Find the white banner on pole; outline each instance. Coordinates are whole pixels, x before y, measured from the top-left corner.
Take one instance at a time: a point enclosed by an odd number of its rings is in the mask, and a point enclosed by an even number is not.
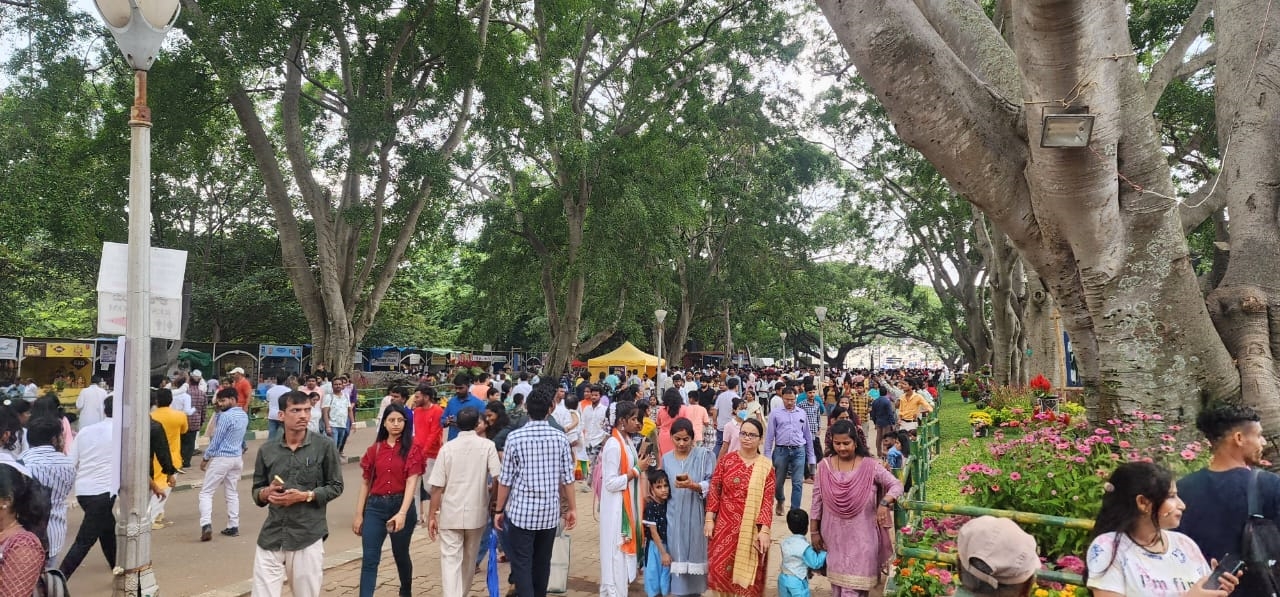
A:
[[[121,457],[123,430],[123,422],[127,416],[124,402],[125,390],[125,380],[126,338],[122,336],[118,339],[116,348],[117,354],[115,362],[116,367],[114,377],[112,399],[112,460],[110,486],[118,492],[120,486],[121,466]]]

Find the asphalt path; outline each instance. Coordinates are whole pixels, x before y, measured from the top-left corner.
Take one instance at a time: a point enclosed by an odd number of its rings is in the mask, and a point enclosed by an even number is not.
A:
[[[152,531],[151,549],[153,566],[161,595],[191,596],[251,578],[257,534],[266,517],[267,509],[257,507],[250,497],[251,477],[243,477],[239,484],[240,506],[240,537],[226,537],[219,533],[227,524],[225,501],[220,491],[213,499],[213,541],[200,542],[198,488],[178,490],[170,495],[165,516],[175,523],[167,528]],[[351,531],[360,476],[359,463],[347,463],[342,468],[345,483],[343,495],[327,505],[329,537],[325,544],[326,555],[360,547],[360,538]],[[69,582],[70,593],[79,597],[109,597],[112,593],[112,575],[100,548],[96,544]],[[373,441],[373,430],[359,429],[348,442],[346,456],[358,456]],[[70,547],[83,517],[83,511],[76,507],[68,511],[68,535],[63,552]],[[202,480],[196,456],[188,475],[179,477],[179,486]],[[245,457],[245,472],[251,474],[260,440],[249,442],[250,450]]]

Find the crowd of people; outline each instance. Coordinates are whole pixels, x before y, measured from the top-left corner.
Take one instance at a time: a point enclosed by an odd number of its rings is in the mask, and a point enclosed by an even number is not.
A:
[[[812,570],[822,570],[836,597],[865,596],[882,583],[892,557],[892,510],[903,489],[895,474],[920,418],[938,407],[939,371],[833,371],[825,379],[809,370],[676,370],[668,381],[616,374],[541,379],[530,371],[509,380],[458,372],[452,378],[453,395],[442,401],[435,378],[424,375],[417,387],[390,386],[379,408],[375,441],[362,452],[353,531],[362,540],[360,595],[373,595],[388,538],[402,596],[413,594],[410,538],[420,524],[440,547],[440,577],[445,597],[466,595],[488,551],[509,562],[508,595],[542,597],[552,582],[551,558],[561,534],[577,526],[579,501],[599,520],[600,595],[627,595],[640,576],[646,595],[761,595],[772,578],[780,595],[807,595]],[[1202,412],[1197,424],[1215,450],[1209,467],[1178,480],[1156,464],[1122,464],[1111,473],[1086,558],[1088,587],[1097,595],[1264,595],[1266,574],[1221,574],[1218,589],[1204,586],[1216,561],[1238,551],[1252,495],[1259,516],[1280,519],[1280,476],[1257,472],[1265,445],[1257,413],[1239,406],[1215,406]],[[91,391],[80,406],[77,432],[55,396],[4,396],[0,409],[0,595],[29,595],[38,575],[52,568],[70,577],[96,543],[114,567],[116,482],[110,473],[113,397]],[[277,596],[287,582],[296,597],[321,595],[328,504],[344,492],[342,445],[356,404],[347,376],[319,373],[269,385],[271,435],[253,461],[251,499],[268,514],[258,534],[252,574],[254,596]],[[169,490],[197,454],[204,481],[198,495],[200,540],[213,540],[213,498],[221,492],[228,517],[222,535],[239,535],[239,492],[248,421],[243,370],[214,387],[195,371],[153,381],[151,522],[157,529],[174,523],[163,516]],[[1009,521],[983,517],[966,524],[959,534],[961,595],[1031,595],[1037,562],[1034,541]],[[67,507],[72,496],[86,513],[68,548]],[[784,517],[789,537],[774,538],[774,517]],[[203,453],[193,450],[198,432],[210,436]],[[768,561],[774,543],[782,554],[779,562]]]

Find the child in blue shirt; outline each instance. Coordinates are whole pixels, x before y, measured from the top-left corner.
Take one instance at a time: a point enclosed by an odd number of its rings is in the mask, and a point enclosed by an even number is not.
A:
[[[826,565],[827,552],[814,550],[805,535],[809,528],[809,516],[804,510],[796,508],[789,511],[786,518],[788,527],[793,534],[782,541],[780,547],[782,556],[781,571],[778,578],[778,597],[810,597],[809,579],[810,570],[822,568]]]
[[[667,503],[670,493],[669,479],[664,471],[650,467],[646,472],[646,477],[649,487],[649,497],[644,510],[643,523],[648,538],[646,562],[644,572],[645,591],[648,597],[661,597],[670,594],[670,570],[671,558],[666,547],[668,536]]]
[[[885,443],[887,448],[886,455],[886,461],[890,469],[896,474],[902,469],[904,460],[904,455],[902,451],[902,441],[899,434],[894,434],[885,438]]]

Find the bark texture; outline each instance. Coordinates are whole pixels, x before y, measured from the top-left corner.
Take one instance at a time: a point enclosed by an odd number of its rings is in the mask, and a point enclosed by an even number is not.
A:
[[[1025,266],[1034,270],[1057,301],[1086,386],[1089,412],[1094,420],[1134,409],[1157,411],[1184,422],[1195,416],[1206,398],[1230,398],[1239,392],[1239,379],[1211,322],[1190,263],[1176,203],[1120,181],[1117,172],[1143,188],[1171,197],[1174,188],[1152,113],[1144,108],[1148,92],[1131,51],[1125,3],[1106,0],[1055,1],[1029,0],[1005,4],[1008,44],[994,26],[951,26],[944,22],[972,9],[944,2],[916,3],[893,0],[817,0],[820,7],[860,73],[886,109],[903,139],[920,152],[1009,239]],[[1069,149],[1040,148],[1043,111],[1085,105],[1096,118],[1089,147]],[[995,75],[1011,64],[1017,66],[1020,96]]]

